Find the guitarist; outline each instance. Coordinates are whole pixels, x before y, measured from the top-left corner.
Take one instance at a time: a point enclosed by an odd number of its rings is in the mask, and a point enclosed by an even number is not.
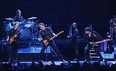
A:
[[[18,45],[17,41],[18,35],[15,35],[19,32],[18,27],[19,26],[17,22],[14,24],[13,23],[14,28],[10,30],[8,35],[7,38],[7,42],[8,40],[10,45],[9,54],[9,61],[11,62],[17,60],[17,57]],[[9,41],[12,39],[14,41]]]
[[[85,48],[85,60],[89,60],[90,58],[89,51],[92,47],[92,44],[95,44],[93,43],[99,41],[104,40],[97,32],[93,30],[89,27],[87,27],[85,28],[84,41],[85,43],[89,45]],[[100,57],[100,61],[101,60],[103,59],[99,51],[99,48],[98,47],[94,47],[94,48],[96,52]]]
[[[39,26],[40,29],[39,34],[39,40],[43,42],[44,40],[48,40],[54,36],[55,37],[57,37],[57,35],[52,31],[50,27],[45,27],[44,23],[40,23]],[[51,46],[51,47],[57,55],[59,58],[59,59],[63,61],[63,58],[60,53],[58,49],[57,48],[56,44],[55,44],[54,40],[49,41],[49,44],[47,44]],[[45,50],[47,46],[43,45],[41,52],[40,51],[41,54],[44,53]]]

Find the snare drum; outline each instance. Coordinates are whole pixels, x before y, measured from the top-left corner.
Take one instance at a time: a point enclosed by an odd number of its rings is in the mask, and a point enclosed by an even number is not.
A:
[[[24,27],[29,28],[33,25],[30,24],[25,24]]]

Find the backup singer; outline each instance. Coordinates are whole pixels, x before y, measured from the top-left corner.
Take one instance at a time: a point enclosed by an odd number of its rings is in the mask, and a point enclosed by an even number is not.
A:
[[[75,55],[74,54],[75,58],[74,60],[76,60],[78,59],[78,46],[79,36],[79,32],[77,28],[77,23],[74,22],[70,27],[69,32],[69,36],[67,37],[71,39],[71,42],[74,49]]]
[[[57,35],[52,31],[50,27],[46,27],[45,28],[44,23],[40,23],[39,26],[40,29],[39,34],[39,40],[42,41],[53,37],[53,36],[57,37]],[[51,47],[55,52],[59,58],[59,59],[63,61],[63,57],[62,56],[57,48],[56,44],[55,44],[54,40],[50,40],[52,41],[49,41],[49,44]],[[47,46],[43,45],[41,52],[40,51],[41,54],[44,53],[45,50]]]
[[[84,39],[85,41],[88,45],[89,46],[85,48],[85,60],[89,60],[90,58],[89,51],[92,47],[93,42],[102,41],[103,39],[97,32],[93,30],[89,27],[86,27],[85,30]],[[94,48],[96,52],[100,57],[100,61],[101,60],[103,59],[99,51],[98,47],[94,47]]]
[[[7,38],[7,42],[8,40],[10,45],[9,52],[9,60],[10,62],[14,61],[18,59],[17,57],[18,45],[17,41],[18,37],[18,35],[15,35],[19,32],[18,27],[19,26],[18,23],[16,23],[12,26],[14,26],[14,28],[10,30]],[[10,41],[11,39],[12,37],[13,39],[13,41],[12,42]],[[13,38],[13,37],[14,37],[15,38]]]

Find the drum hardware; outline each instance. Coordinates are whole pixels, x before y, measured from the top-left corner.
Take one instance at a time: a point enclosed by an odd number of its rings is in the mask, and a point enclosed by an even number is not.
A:
[[[34,27],[32,26],[36,23],[32,21],[27,21],[27,23],[23,26],[27,28]]]
[[[33,20],[38,18],[36,17],[32,17],[28,18],[28,20]]]
[[[24,25],[24,24],[26,21],[26,19],[22,20],[24,21],[18,22],[20,21],[13,22],[13,24],[18,23],[20,25]]]
[[[36,17],[32,17],[28,18],[27,24],[23,25],[28,28],[33,27],[35,23],[34,20],[38,18]]]
[[[37,17],[31,17],[26,20],[25,18],[22,22],[16,22],[19,24],[19,28],[17,29],[22,30],[24,31],[20,33],[19,41],[20,40],[25,40],[23,41],[28,40],[30,39],[34,41],[37,37],[36,37],[38,34],[38,25],[36,25],[36,23],[35,19],[37,19]],[[4,30],[6,33],[6,37],[7,35],[9,31],[9,30],[13,28],[13,24],[17,23],[13,21],[15,20],[14,19],[9,17],[10,18],[5,18],[5,20],[6,20],[4,24],[5,24],[5,30]]]
[[[13,21],[15,19],[8,17],[10,18],[5,18],[5,20],[9,21]]]
[[[12,23],[13,25],[12,21],[15,19],[8,17],[10,18],[5,18],[6,21],[5,26],[5,31],[7,32],[14,27],[13,26]]]
[[[116,38],[116,16],[113,16],[115,17],[109,20],[111,21],[107,22],[110,24],[109,30],[110,28],[110,36],[112,40],[115,40],[111,42],[114,43],[111,45],[116,45],[116,40],[115,42]]]
[[[28,19],[28,24],[27,24],[24,26],[31,29],[31,37],[30,37],[32,41],[34,41],[37,39],[36,33],[38,30],[37,28],[35,32],[35,28],[36,28],[38,27],[34,25],[36,25],[36,22],[34,20],[38,18],[36,17],[31,17],[29,18]],[[34,47],[35,48],[33,48],[32,47],[32,51],[33,53],[33,49],[35,49],[37,47],[35,47],[36,43],[35,42],[33,43]]]
[[[28,24],[24,25],[26,26],[24,27],[31,28],[31,39],[34,41],[36,37],[34,31],[35,26],[36,22],[34,20],[38,18],[36,17],[32,17],[28,18]]]
[[[27,24],[24,24],[23,32],[20,34],[20,40],[29,40],[30,39],[34,41],[36,38],[36,34],[38,31],[38,26],[37,26],[35,21],[33,20],[37,18],[38,17],[32,17],[28,18],[28,19],[25,23]],[[36,30],[35,31],[35,29],[36,29]]]
[[[110,34],[112,39],[115,40],[116,38],[116,17],[115,15],[113,19],[110,19],[109,24],[110,22]]]
[[[35,34],[34,30],[35,32],[34,28],[35,29],[34,23],[32,27],[31,25],[31,30],[32,36],[31,34],[31,39],[34,41],[36,37]]]

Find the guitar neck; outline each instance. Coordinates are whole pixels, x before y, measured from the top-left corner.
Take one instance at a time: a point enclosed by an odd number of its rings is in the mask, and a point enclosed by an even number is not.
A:
[[[104,40],[96,42],[97,44],[105,42],[110,41],[110,39],[106,39],[104,42]]]
[[[19,33],[14,34],[12,38],[16,37],[14,36],[17,35],[22,32],[22,30],[18,32]]]
[[[52,40],[56,37],[54,35],[50,40]],[[60,33],[56,34],[57,36],[61,34],[58,34]]]
[[[65,31],[62,31],[57,34],[56,35],[58,36],[64,32]],[[53,36],[53,37],[49,39],[52,40],[57,37]]]
[[[99,41],[95,43],[97,43],[97,44],[105,42],[103,41]]]

